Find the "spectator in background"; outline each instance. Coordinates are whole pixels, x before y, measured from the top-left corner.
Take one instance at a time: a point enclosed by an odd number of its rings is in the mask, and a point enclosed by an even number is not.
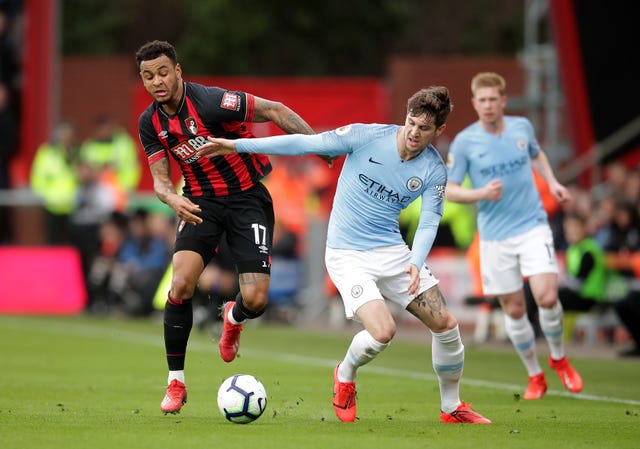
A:
[[[85,162],[80,161],[77,168],[78,172],[79,187],[76,197],[76,208],[70,216],[70,224],[71,242],[79,251],[82,261],[83,273],[86,280],[95,257],[100,253],[100,227],[115,210],[116,199],[110,186],[104,184],[101,178],[101,170]],[[92,307],[90,302],[87,307]]]
[[[80,149],[80,159],[94,166],[103,169],[102,175],[107,182],[114,183],[117,188],[127,194],[135,190],[139,183],[141,175],[141,169],[137,153],[136,143],[124,129],[117,126],[113,118],[107,115],[101,115],[95,118],[93,135],[83,143]]]
[[[169,254],[166,239],[162,236],[153,234],[150,225],[150,214],[144,209],[138,209],[131,214],[129,219],[127,237],[116,254],[116,263],[112,270],[109,285],[110,290],[117,303],[121,305],[126,314],[136,316],[148,315],[153,311],[152,298],[169,261]]]
[[[112,273],[117,263],[117,258],[128,235],[128,216],[118,212],[113,212],[99,227],[100,250],[92,262],[89,271],[87,279],[87,287],[89,295],[92,313],[109,313],[112,309],[116,302],[109,285]]]
[[[592,194],[596,197],[600,198],[606,196],[611,196],[615,198],[623,198],[625,193],[625,186],[628,172],[626,166],[618,160],[607,163],[604,169],[604,181],[592,187]]]
[[[310,183],[306,176],[310,165],[315,163],[307,158],[293,158],[273,157],[272,162],[274,167],[271,173],[265,178],[264,183],[269,190],[273,199],[274,209],[287,211],[279,219],[286,228],[295,233],[298,239],[305,241],[308,225],[308,214],[309,204],[315,197],[311,188]]]
[[[640,165],[634,170],[629,172],[626,180],[625,189],[625,198],[631,203],[635,205],[638,215],[640,215]]]
[[[593,210],[588,214],[589,224],[589,228],[594,238],[603,249],[606,246],[610,238],[611,230],[614,214],[616,207],[616,199],[610,195],[595,198]]]
[[[75,127],[71,121],[62,121],[55,127],[53,141],[44,143],[37,149],[31,168],[30,179],[31,188],[44,202],[47,241],[48,244],[66,244],[70,243],[69,226],[69,218],[76,205],[76,197],[78,189],[77,168],[77,151]]]
[[[0,190],[8,189],[10,187],[9,170],[9,165],[11,160],[16,153],[18,144],[17,121],[12,110],[10,94],[9,90],[5,84],[0,82]],[[0,207],[0,243],[7,242],[10,238],[10,230],[8,224],[8,215],[4,207]]]
[[[289,322],[297,294],[302,284],[303,272],[303,265],[299,255],[298,234],[290,229],[282,220],[275,220],[271,269],[271,282],[269,292],[269,306],[267,312],[267,317],[283,322]]]
[[[627,200],[622,199],[615,202],[615,206],[611,223],[609,227],[608,237],[604,246],[605,252],[619,252],[623,251],[630,252],[640,250],[640,221],[636,206]]]
[[[597,242],[589,234],[586,221],[583,217],[571,212],[564,217],[564,234],[568,243],[566,254],[566,263],[567,279],[564,285],[559,288],[559,297],[564,310],[579,311],[587,311],[605,300],[605,292],[607,277],[607,271],[604,252]]]
[[[628,330],[633,340],[633,346],[627,350],[620,352],[619,355],[625,357],[640,357],[640,258],[640,253],[637,252],[629,256],[629,267],[632,268],[635,274],[635,280],[629,283],[629,290],[624,298],[613,303],[616,312],[620,320]]]

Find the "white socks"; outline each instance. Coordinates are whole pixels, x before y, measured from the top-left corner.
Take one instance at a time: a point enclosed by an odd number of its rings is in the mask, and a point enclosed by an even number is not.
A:
[[[184,370],[178,370],[174,371],[169,371],[168,380],[168,384],[169,384],[175,379],[179,381],[184,384],[185,382]]]
[[[438,378],[441,397],[441,410],[446,413],[451,413],[460,405],[459,390],[459,382],[462,374],[464,363],[464,347],[461,340],[458,325],[453,329],[440,333],[432,333],[432,363]],[[389,345],[383,344],[374,339],[368,331],[362,330],[354,336],[343,361],[339,364],[337,376],[340,382],[355,382],[357,369],[371,361]]]
[[[344,360],[340,364],[338,370],[338,380],[341,382],[354,382],[356,377],[356,372],[359,367],[368,363],[373,359],[389,345],[383,344],[374,339],[368,331],[362,330],[354,336],[345,356]]]
[[[464,346],[461,340],[458,325],[455,328],[441,333],[436,333],[432,332],[432,362],[433,368],[438,378],[441,398],[441,411],[448,413],[453,412],[461,402],[459,396],[459,383],[462,375],[464,364]]]
[[[237,325],[242,324],[236,320],[233,315],[233,307],[231,307],[228,312],[227,317],[230,322],[235,325]],[[235,308],[235,305],[234,306]]]
[[[564,357],[563,328],[563,310],[560,301],[557,301],[555,305],[551,308],[538,308],[540,326],[549,345],[551,358],[555,360],[558,360]]]
[[[513,319],[505,313],[505,329],[508,336],[526,367],[529,377],[534,376],[543,372],[538,361],[535,346],[535,334],[532,326],[525,313],[520,319]]]

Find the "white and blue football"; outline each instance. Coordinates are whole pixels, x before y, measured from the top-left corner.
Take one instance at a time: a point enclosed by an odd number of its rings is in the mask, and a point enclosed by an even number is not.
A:
[[[267,402],[267,395],[266,390],[263,385],[256,377],[246,374],[235,374],[224,381],[221,385],[218,391],[217,401],[220,412],[227,420],[233,423],[244,424],[252,422],[259,418],[263,413],[266,408]]]

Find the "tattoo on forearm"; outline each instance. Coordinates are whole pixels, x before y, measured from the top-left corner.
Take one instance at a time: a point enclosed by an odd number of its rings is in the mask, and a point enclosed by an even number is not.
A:
[[[282,120],[281,126],[283,130],[289,133],[314,134],[313,129],[299,116],[296,113],[292,112]]]
[[[418,309],[422,308],[426,309],[429,314],[430,315],[435,318],[443,317],[446,309],[446,303],[442,294],[438,288],[432,288],[417,296],[414,301]],[[419,318],[418,313],[410,311],[413,315]]]
[[[154,182],[154,189],[158,198],[164,202],[170,193],[175,193],[175,188],[170,177],[170,167],[168,159],[161,159],[161,160],[151,165],[150,168]]]
[[[314,130],[296,113],[286,106],[281,103],[256,97],[255,102],[254,116],[253,121],[257,122],[272,121],[285,132],[291,134],[297,133],[304,134],[315,134]]]

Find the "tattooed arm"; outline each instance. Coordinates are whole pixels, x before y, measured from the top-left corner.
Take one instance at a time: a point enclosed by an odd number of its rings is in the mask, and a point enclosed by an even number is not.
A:
[[[265,99],[255,96],[254,119],[255,122],[262,122],[271,121],[288,134],[315,134],[315,132],[298,114],[282,103]],[[316,155],[331,166],[332,162],[335,157],[324,155]]]
[[[150,168],[154,183],[154,191],[159,199],[171,207],[179,218],[190,224],[198,224],[202,222],[201,218],[195,214],[201,211],[200,207],[192,202],[187,198],[177,193],[170,176],[170,166],[168,158],[163,158],[150,165]]]
[[[261,98],[256,96],[255,99],[254,122],[262,122],[271,121],[288,134],[315,134],[314,130],[296,113],[288,107],[282,103]]]

